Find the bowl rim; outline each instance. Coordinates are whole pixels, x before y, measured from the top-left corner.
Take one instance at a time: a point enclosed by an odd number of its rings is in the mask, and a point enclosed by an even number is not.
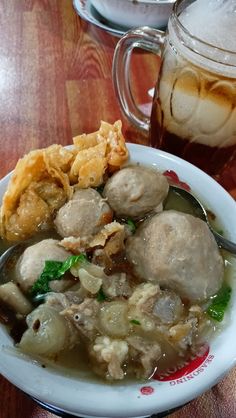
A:
[[[133,4],[133,6],[136,6],[144,4],[148,5],[148,4],[157,6],[162,5],[166,5],[166,4],[170,5],[175,3],[178,0],[135,0],[114,0],[114,2],[127,3],[127,1]],[[92,3],[97,2],[100,0],[90,0],[91,2]],[[111,3],[111,0],[105,0],[110,3]]]
[[[143,417],[177,407],[195,398],[217,383],[236,363],[236,347],[232,344],[224,344],[236,328],[236,315],[233,315],[233,307],[236,314],[236,284],[234,290],[234,304],[231,308],[230,321],[225,330],[213,340],[211,347],[211,354],[221,354],[221,358],[216,362],[212,362],[205,371],[203,380],[200,373],[194,380],[189,380],[183,388],[181,384],[170,386],[167,382],[149,381],[145,383],[154,387],[156,396],[140,396],[140,389],[144,384],[136,382],[129,386],[126,382],[114,385],[100,384],[79,379],[62,375],[58,371],[47,369],[42,369],[39,364],[21,357],[13,357],[1,347],[8,341],[11,345],[11,340],[4,327],[0,325],[0,336],[4,337],[5,343],[1,343],[0,350],[0,371],[9,381],[29,395],[41,401],[68,413],[78,416],[107,417]],[[203,187],[205,182],[210,189],[217,192],[217,196],[224,197],[224,204],[219,200],[220,209],[228,206],[229,216],[236,216],[236,202],[224,189],[209,176],[193,165],[179,158],[165,152],[141,145],[127,143],[131,156],[131,162],[137,162],[158,168],[159,167],[161,171],[175,167],[179,176],[190,185],[198,183],[198,192]],[[7,174],[0,182],[0,194],[6,186],[11,174]],[[232,225],[232,229],[228,233],[236,235],[236,226]],[[197,196],[201,197],[194,186]],[[62,396],[67,396],[66,402]],[[217,349],[217,343],[221,347]],[[209,193],[208,199],[212,198]],[[161,168],[160,160],[163,164]]]

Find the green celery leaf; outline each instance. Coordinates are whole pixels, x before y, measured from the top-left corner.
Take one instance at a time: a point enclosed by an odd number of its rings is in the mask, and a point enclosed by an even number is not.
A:
[[[130,219],[128,219],[126,223],[127,223],[128,227],[129,227],[131,232],[134,233],[136,230],[136,226],[134,222],[135,221],[133,221]]]
[[[223,320],[225,311],[226,311],[228,305],[230,300],[232,289],[227,285],[223,285],[221,289],[219,291],[215,298],[213,298],[212,302],[209,306],[207,310],[207,314],[212,318],[217,321],[220,322]]]
[[[65,273],[67,271],[73,266],[79,263],[83,263],[88,261],[84,253],[76,256],[69,256],[64,262],[49,260],[45,261],[45,265],[43,271],[37,280],[34,284],[31,290],[32,297],[37,295],[46,293],[51,291],[49,284],[51,280],[59,280]]]
[[[102,288],[103,287],[101,287],[98,292],[97,295],[97,300],[98,302],[102,302],[108,299],[107,298],[107,297],[104,292]]]
[[[136,325],[141,325],[141,322],[135,319],[133,319],[129,321],[131,322],[129,323]]]
[[[81,264],[87,262],[89,262],[88,261],[87,257],[83,254],[79,254],[81,255],[76,255],[68,257],[65,261],[66,262],[63,262],[62,266],[59,270],[60,277],[62,275],[72,267],[76,265],[77,263]]]

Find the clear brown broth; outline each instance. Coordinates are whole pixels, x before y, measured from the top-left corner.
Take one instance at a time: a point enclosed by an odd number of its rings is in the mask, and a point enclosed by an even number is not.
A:
[[[42,359],[41,363],[42,367],[50,368],[51,370],[64,375],[72,377],[100,382],[104,382],[104,379],[98,377],[89,369],[89,359],[85,348],[83,344],[81,344],[71,350],[62,352],[53,360]],[[194,210],[189,202],[171,190],[168,195],[164,207],[165,210],[173,209],[190,214],[195,215]],[[163,354],[162,358],[158,362],[158,371],[161,372],[176,365],[184,360],[168,345],[163,346],[163,342],[160,342],[162,346]],[[34,242],[37,242],[48,237],[59,238],[55,231],[48,231],[37,234],[34,238]],[[231,274],[231,267],[230,258],[229,260],[223,252],[226,267],[225,272],[225,281],[229,282]],[[0,255],[13,244],[0,239]],[[214,333],[219,330],[218,326],[217,329],[215,325],[212,321],[212,331],[208,336],[210,339]],[[222,230],[221,226],[216,218],[212,222],[214,227],[219,230]],[[135,378],[127,376],[126,383]],[[0,283],[7,281],[6,278],[0,278]],[[13,279],[11,273],[8,277],[8,281]]]

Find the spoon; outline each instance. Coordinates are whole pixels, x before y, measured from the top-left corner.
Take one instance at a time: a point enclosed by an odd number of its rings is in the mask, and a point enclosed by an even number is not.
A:
[[[173,192],[186,200],[191,203],[191,205],[194,209],[194,214],[201,219],[206,222],[209,228],[213,234],[217,243],[219,247],[226,250],[235,255],[236,255],[236,244],[229,240],[223,237],[222,235],[215,231],[215,230],[211,225],[209,221],[207,211],[199,200],[189,192],[177,186],[170,185],[170,190],[174,191]]]
[[[2,278],[4,275],[4,268],[5,268],[8,261],[9,259],[9,262],[11,258],[15,256],[19,256],[23,251],[24,250],[30,245],[31,241],[32,240],[28,240],[16,244],[8,248],[0,257],[0,273]]]

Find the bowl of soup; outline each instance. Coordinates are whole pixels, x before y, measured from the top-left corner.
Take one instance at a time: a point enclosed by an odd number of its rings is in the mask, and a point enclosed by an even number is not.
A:
[[[230,239],[236,241],[236,204],[229,194],[211,178],[196,167],[170,154],[144,146],[125,143],[119,125],[104,124],[98,133],[76,137],[72,147],[67,149],[57,146],[35,151],[20,160],[13,174],[7,176],[0,182],[1,208],[1,251],[12,245],[23,241],[2,271],[0,287],[0,310],[1,326],[0,371],[9,381],[41,403],[76,416],[103,417],[143,417],[173,409],[190,401],[217,383],[235,365],[236,349],[231,343],[236,325],[235,262],[230,254],[219,249],[206,223],[198,218],[191,207],[170,189],[170,185],[175,184],[194,193],[206,207],[214,227]]]

